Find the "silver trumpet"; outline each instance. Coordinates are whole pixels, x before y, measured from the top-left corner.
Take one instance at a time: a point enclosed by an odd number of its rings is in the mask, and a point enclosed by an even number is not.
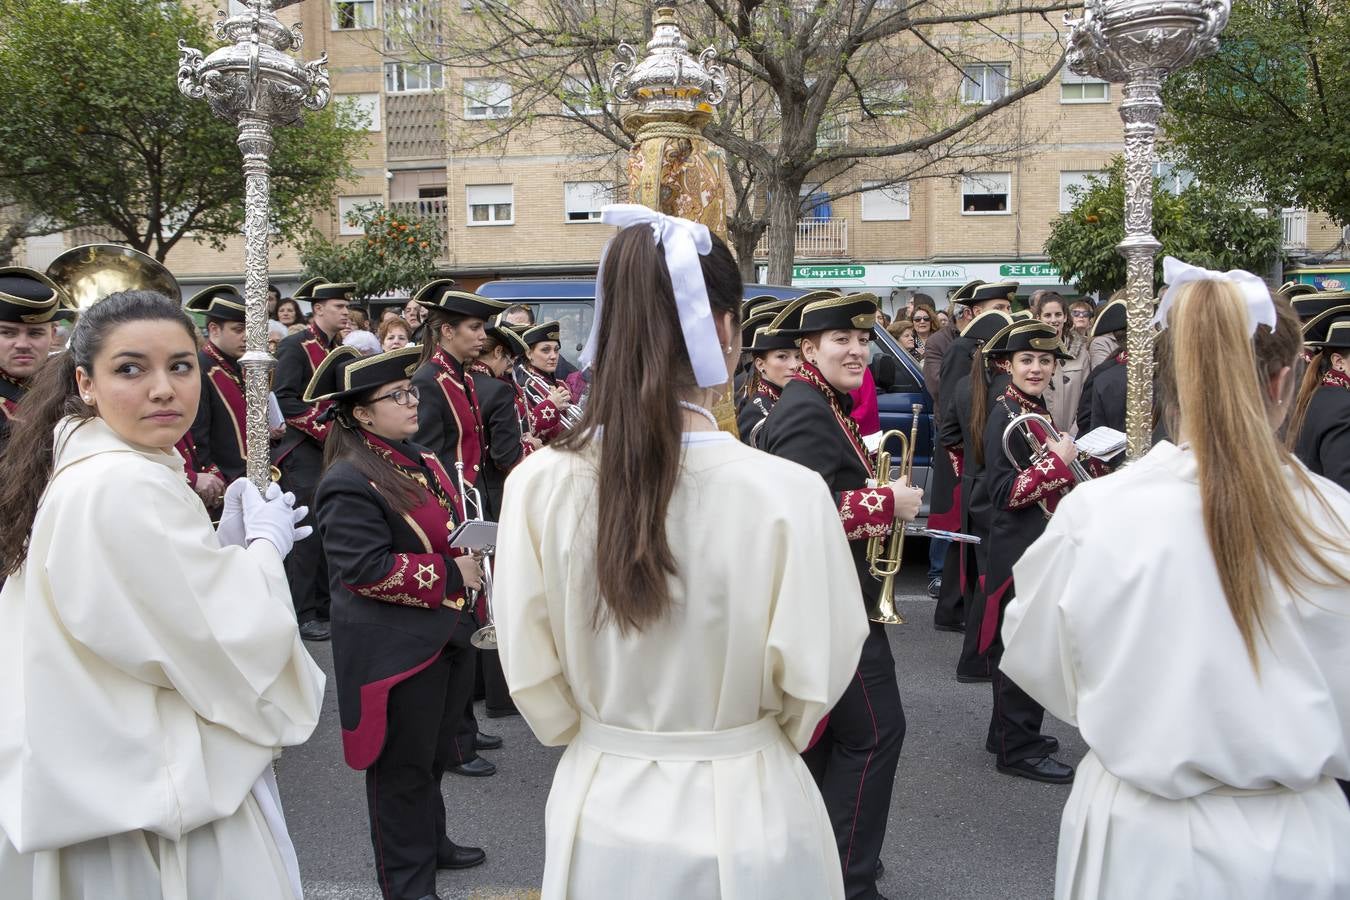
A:
[[[481,650],[497,650],[496,628],[492,610],[492,575],[491,558],[495,548],[486,548],[474,554],[481,560],[483,571],[483,582],[482,593],[485,601],[487,624],[475,631],[470,639],[471,644]],[[464,520],[484,520],[482,496],[476,487],[468,483],[464,475],[464,465],[462,461],[456,461],[455,468]],[[476,605],[478,590],[468,590],[469,603]]]
[[[542,378],[522,366],[518,371],[525,378],[522,385],[527,401],[531,407],[536,406],[550,399],[551,385]],[[565,409],[560,410],[560,414],[564,428],[570,429],[579,424],[582,418],[582,410],[580,404],[574,402]]]
[[[1033,423],[1041,428],[1045,434],[1058,438],[1060,433],[1051,420],[1040,414],[1032,412],[1025,412],[1011,418],[1003,433],[1002,444],[1006,457],[1017,467],[1019,464],[1013,453],[1011,442],[1014,434],[1020,434],[1033,458],[1046,451],[1044,444],[1031,427]],[[1077,457],[1073,457],[1067,464],[1076,483],[1088,482],[1094,478]]]

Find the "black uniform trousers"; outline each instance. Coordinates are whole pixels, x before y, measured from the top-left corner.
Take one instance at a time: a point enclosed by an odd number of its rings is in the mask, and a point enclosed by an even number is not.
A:
[[[295,506],[309,506],[309,512],[301,524],[315,527],[311,537],[296,542],[284,561],[284,565],[298,622],[302,624],[315,619],[329,620],[330,592],[328,567],[315,516],[314,502],[315,492],[322,470],[323,449],[313,441],[304,439],[285,456],[279,466],[281,473],[280,488],[295,495]]]
[[[472,690],[473,660],[458,647],[448,646],[432,664],[391,689],[388,697],[386,738],[378,760],[364,772],[377,880],[384,900],[418,900],[436,892],[436,857],[452,850],[446,832],[446,810],[440,786],[444,770],[455,761],[454,733],[461,716],[463,694]]]
[[[993,696],[993,707],[986,744],[986,749],[996,754],[998,764],[1006,765],[1024,760],[1051,755],[1050,746],[1041,731],[1045,710],[998,667],[1003,651],[1001,637],[996,636],[987,654],[993,666],[992,692]]]
[[[876,896],[876,869],[886,831],[895,774],[905,734],[905,720],[895,672],[895,664],[884,626],[873,622],[864,644],[855,677],[831,712],[820,740],[802,756],[821,791],[838,844],[848,900],[868,900]]]
[[[962,551],[963,545],[955,541],[948,541],[943,560],[943,568],[939,592],[934,612],[934,624],[943,627],[962,625],[966,622],[967,599],[962,591],[960,574]]]

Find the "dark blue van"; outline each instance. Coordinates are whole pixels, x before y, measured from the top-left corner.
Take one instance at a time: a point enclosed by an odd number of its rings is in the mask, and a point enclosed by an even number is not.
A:
[[[871,347],[871,363],[878,390],[878,406],[883,431],[898,430],[909,436],[912,405],[922,406],[914,464],[914,482],[927,490],[934,437],[932,398],[924,387],[921,366],[880,326],[873,328]],[[537,321],[557,320],[561,323],[562,353],[575,363],[594,322],[595,279],[521,278],[485,282],[477,289],[477,293],[496,300],[527,305],[533,309]],[[804,293],[806,289],[774,285],[745,284],[745,298],[767,294],[789,300]],[[887,448],[898,454],[898,441]]]

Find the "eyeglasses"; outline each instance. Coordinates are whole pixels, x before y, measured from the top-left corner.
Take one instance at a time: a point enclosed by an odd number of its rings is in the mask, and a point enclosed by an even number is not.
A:
[[[1091,314],[1089,311],[1083,310],[1075,310],[1071,312],[1071,316],[1075,318],[1089,318]]]
[[[918,323],[926,323],[931,321],[931,318],[927,316],[914,316],[911,321]]]
[[[416,386],[412,386],[407,389],[396,389],[388,394],[372,398],[369,402],[372,403],[387,399],[393,400],[397,405],[404,406],[410,406],[420,398],[420,389]]]

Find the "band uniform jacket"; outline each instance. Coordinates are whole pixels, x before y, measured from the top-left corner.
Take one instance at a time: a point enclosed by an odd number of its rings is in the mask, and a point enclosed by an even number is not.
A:
[[[274,466],[279,464],[299,446],[306,445],[312,450],[321,451],[331,423],[318,421],[331,404],[328,400],[307,404],[302,398],[316,367],[326,358],[335,343],[312,321],[305,329],[288,336],[279,343],[276,354],[277,360],[274,381],[274,392],[287,426],[286,434],[274,449],[272,456]]]
[[[515,385],[497,377],[483,364],[471,363],[467,368],[476,390],[483,425],[484,447],[481,476],[479,483],[486,507],[484,514],[489,520],[497,520],[506,476],[525,455],[521,426],[521,408],[518,404],[518,390]]]
[[[980,462],[973,449],[976,441],[983,441],[984,423],[974,423],[971,418],[971,393],[976,383],[972,378],[966,378],[956,384],[949,398],[950,408],[956,431],[954,437],[966,448],[972,449],[964,458],[961,480],[961,531],[981,537],[981,542],[970,546],[975,555],[977,570],[982,578],[988,567],[989,534],[992,521],[992,509],[985,474],[985,464]],[[1010,382],[1009,376],[998,372],[990,386],[983,388],[988,392],[986,411],[992,410]],[[948,440],[954,436],[947,430],[951,427],[944,414],[943,439]]]
[[[243,376],[237,361],[229,358],[208,340],[198,354],[202,385],[198,411],[190,432],[194,445],[198,465],[215,466],[227,485],[246,474],[246,409]]]
[[[1047,520],[1060,499],[1075,483],[1068,466],[1052,452],[1042,451],[1033,457],[1025,441],[1015,436],[1009,445],[1018,462],[1011,461],[1003,449],[1003,436],[1009,421],[1026,411],[1048,417],[1048,410],[1039,398],[1032,398],[1010,383],[991,406],[984,432],[985,477],[992,510],[986,581],[987,598],[984,619],[981,624],[979,648],[982,653],[991,646],[996,636],[1002,608],[1013,596],[1013,565],[1044,531]],[[1034,423],[1031,428],[1043,443],[1048,437]]]
[[[769,415],[760,437],[765,451],[805,466],[821,475],[835,499],[865,600],[873,604],[880,596],[880,581],[870,574],[866,554],[867,539],[875,536],[884,537],[890,533],[894,519],[894,499],[889,491],[876,490],[868,483],[874,476],[871,460],[858,432],[858,426],[848,417],[850,397],[833,389],[815,367],[805,363],[783,389],[781,397]]]
[[[3,453],[8,441],[11,423],[15,417],[18,405],[26,392],[26,388],[23,383],[0,369],[0,456]]]
[[[740,438],[743,443],[757,447],[762,445],[763,429],[760,423],[764,422],[782,394],[782,389],[761,378],[754,393],[742,399],[737,412],[737,421]],[[755,430],[757,426],[761,427],[758,434]]]
[[[390,689],[430,665],[451,641],[465,647],[476,625],[464,597],[463,582],[448,537],[459,521],[455,481],[431,450],[411,443],[391,443],[367,436],[368,442],[404,475],[418,482],[421,503],[408,513],[396,513],[384,496],[350,463],[340,459],[323,474],[316,495],[318,526],[329,565],[333,656],[344,754],[347,764],[357,770],[368,768],[380,756],[387,728],[386,705]]]
[[[1126,400],[1128,369],[1125,364],[1128,358],[1128,351],[1120,350],[1091,372],[1084,386],[1078,409],[1077,422],[1079,435],[1084,435],[1096,428],[1105,426],[1123,432],[1126,427]]]
[[[928,522],[930,527],[943,530],[960,530],[962,526],[962,498],[963,474],[967,445],[947,444],[943,439],[943,421],[948,423],[946,431],[949,438],[955,436],[957,405],[952,396],[961,382],[969,378],[972,355],[978,350],[979,343],[973,339],[957,335],[950,343],[941,361],[938,383],[940,395],[947,398],[947,402],[936,407],[939,446],[934,454],[932,489]]]
[[[548,443],[561,434],[564,429],[564,424],[561,411],[554,402],[541,392],[544,398],[536,402],[531,402],[527,393],[526,399],[528,410],[529,429],[541,442]],[[532,382],[537,385],[543,384],[545,390],[556,387],[564,388],[571,396],[571,390],[566,384],[526,363],[516,370],[517,383],[524,389],[524,385]]]
[[[1335,370],[1328,370],[1312,397],[1295,446],[1295,454],[1310,470],[1331,480],[1346,490],[1350,490],[1350,377]]]
[[[467,376],[464,365],[438,346],[427,362],[423,363],[412,376],[412,382],[420,391],[418,410],[419,425],[415,441],[435,453],[452,476],[456,476],[456,463],[462,463],[464,479],[468,484],[476,484],[481,470],[483,443],[483,422],[473,380]]]

